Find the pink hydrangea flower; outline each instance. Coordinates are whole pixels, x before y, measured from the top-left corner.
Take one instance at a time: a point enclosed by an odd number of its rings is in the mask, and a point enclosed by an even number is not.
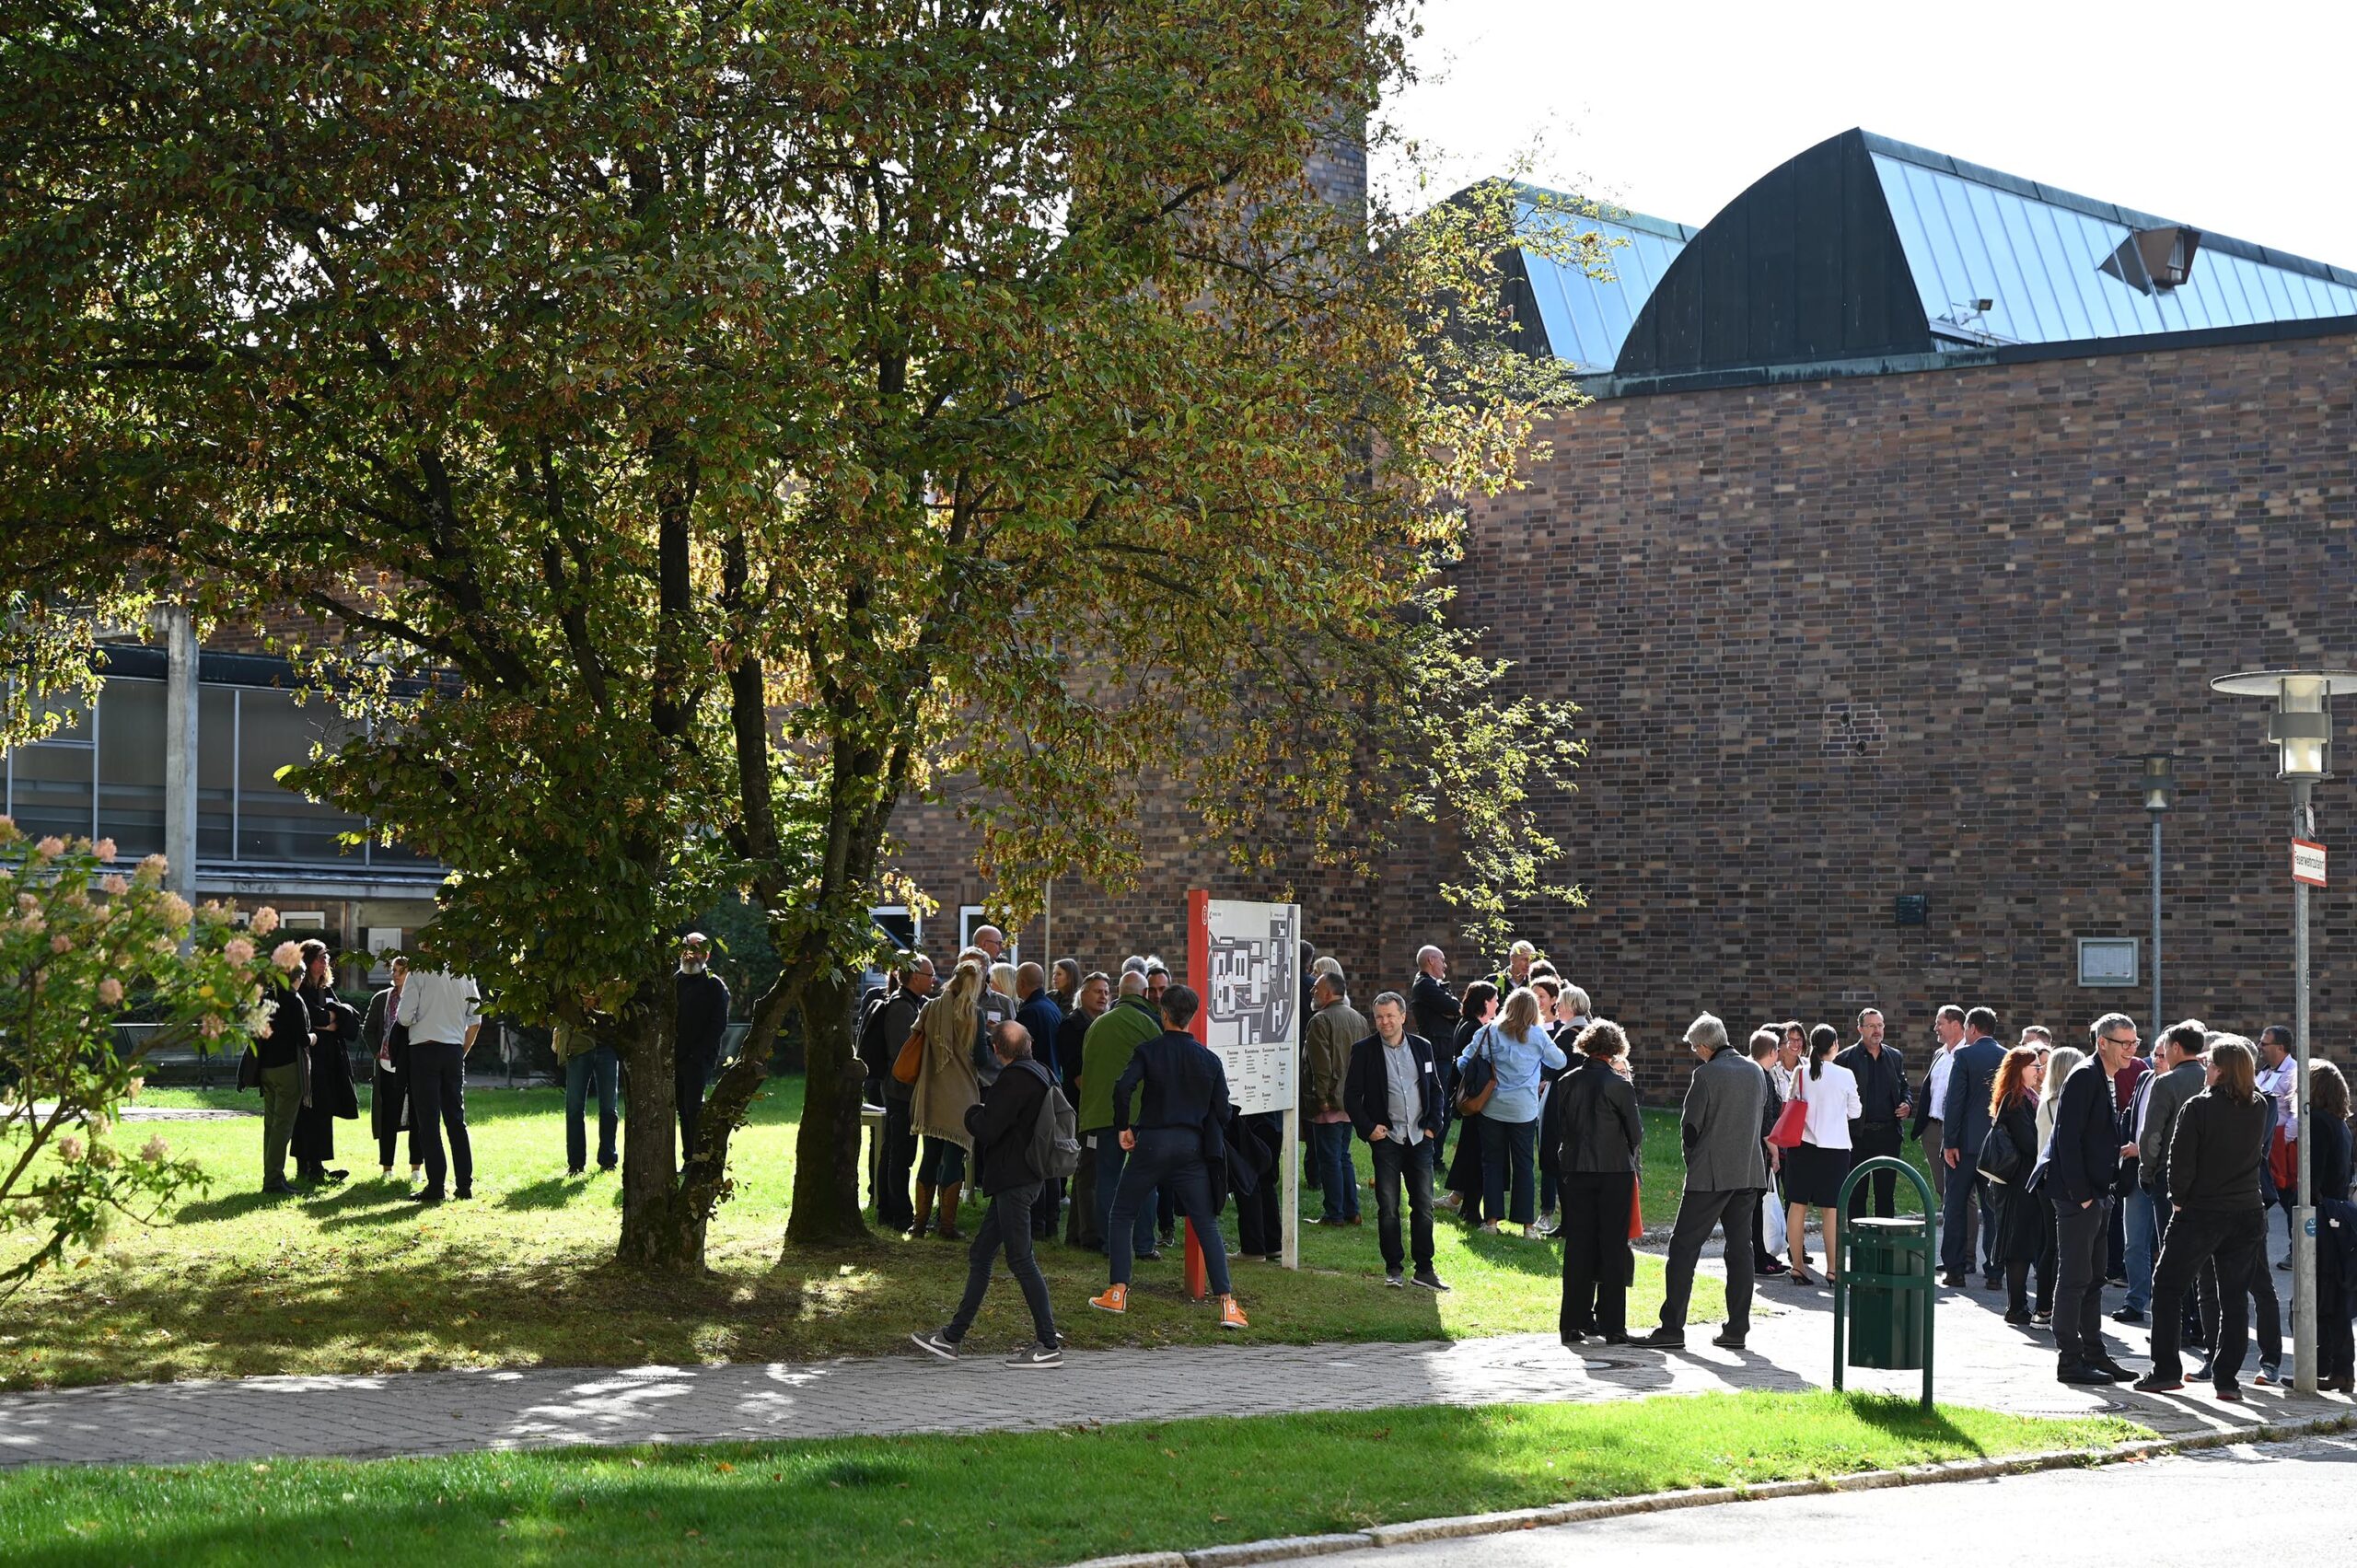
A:
[[[192,918],[192,911],[187,900],[176,893],[165,892],[157,900],[157,908],[167,921],[175,925],[185,925]]]
[[[39,858],[52,858],[64,853],[65,847],[63,840],[55,835],[42,837],[35,845],[34,855]]]
[[[279,969],[290,971],[296,970],[301,965],[301,951],[299,944],[291,939],[279,943],[272,951],[271,961]]]
[[[141,1149],[141,1157],[150,1163],[161,1163],[168,1157],[169,1149],[167,1141],[158,1133],[151,1137]]]
[[[119,897],[128,892],[131,885],[128,879],[120,873],[108,875],[100,880],[100,887],[102,891],[111,896]]]
[[[59,933],[52,937],[50,947],[52,953],[62,955],[71,951],[74,945],[71,938],[64,933]]]
[[[123,998],[124,989],[121,981],[112,976],[108,976],[100,981],[97,988],[97,994],[101,1004],[110,1007],[120,1005]]]
[[[103,837],[92,842],[91,852],[98,859],[110,862],[117,858],[118,847],[116,840],[111,837]]]
[[[56,1147],[61,1159],[68,1162],[80,1161],[85,1152],[85,1146],[81,1139],[71,1134],[59,1137]]]
[[[202,1019],[199,1026],[200,1033],[208,1039],[217,1038],[223,1033],[224,1026],[220,1018],[208,1015]]]
[[[151,881],[160,881],[168,870],[168,862],[163,854],[156,854],[143,858],[138,864],[137,872]]]
[[[274,907],[263,906],[256,911],[250,921],[250,928],[256,935],[268,935],[276,930],[280,923],[280,917]]]
[[[253,943],[243,937],[234,937],[224,945],[223,955],[232,964],[242,967],[251,962],[256,950]]]

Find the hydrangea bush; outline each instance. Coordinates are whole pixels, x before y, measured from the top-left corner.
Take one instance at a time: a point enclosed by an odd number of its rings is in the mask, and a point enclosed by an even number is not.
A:
[[[121,1110],[142,1087],[145,1058],[158,1050],[242,1042],[264,1019],[270,986],[282,983],[253,939],[276,928],[273,912],[257,911],[250,931],[238,928],[233,909],[211,902],[198,910],[164,886],[165,861],[151,855],[128,875],[111,868],[117,848],[111,840],[29,839],[0,816],[0,1293],[12,1289],[72,1249],[93,1248],[121,1214],[145,1222],[178,1193],[205,1182],[193,1162],[173,1158],[167,1139],[123,1125]],[[133,1010],[156,1026],[127,1045],[113,1027]]]

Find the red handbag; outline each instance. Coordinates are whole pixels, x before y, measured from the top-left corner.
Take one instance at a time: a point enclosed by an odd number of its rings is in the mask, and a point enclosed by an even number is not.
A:
[[[1805,1097],[1799,1090],[1800,1078],[1795,1077],[1795,1094],[1783,1106],[1767,1138],[1769,1144],[1780,1149],[1790,1149],[1803,1144],[1806,1112]]]
[[[1644,1229],[1641,1199],[1641,1180],[1632,1178],[1632,1191],[1629,1221],[1628,1239],[1631,1242],[1642,1240]]]

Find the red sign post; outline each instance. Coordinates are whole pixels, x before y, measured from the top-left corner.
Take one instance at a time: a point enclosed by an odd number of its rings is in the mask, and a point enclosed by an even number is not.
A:
[[[2324,844],[2294,838],[2292,842],[2292,874],[2293,881],[2314,887],[2322,888],[2327,886],[2328,852]]]

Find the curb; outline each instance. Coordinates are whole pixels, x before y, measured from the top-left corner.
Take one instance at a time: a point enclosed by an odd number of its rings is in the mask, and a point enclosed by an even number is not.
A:
[[[1373,1527],[1364,1531],[1278,1538],[1251,1542],[1097,1558],[1072,1564],[1069,1568],[1245,1568],[1253,1564],[1296,1561],[1342,1552],[1469,1538],[1660,1512],[1812,1494],[1860,1492],[1977,1480],[2145,1460],[2168,1455],[2357,1430],[2357,1411],[2128,1443],[2113,1446],[1975,1459],[1839,1476],[1655,1493]]]

